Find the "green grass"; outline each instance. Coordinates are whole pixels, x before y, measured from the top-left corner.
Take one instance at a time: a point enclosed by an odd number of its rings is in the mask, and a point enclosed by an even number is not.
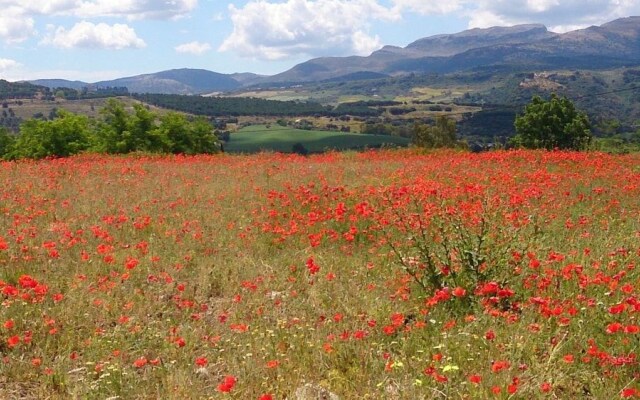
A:
[[[276,125],[267,126],[262,124],[243,128],[237,133],[231,134],[231,139],[225,146],[225,151],[236,153],[252,153],[264,151],[291,152],[294,144],[300,143],[310,152],[320,152],[328,150],[336,150],[359,149],[378,147],[385,145],[396,146],[406,146],[410,143],[408,139],[399,137],[323,131],[302,130]]]

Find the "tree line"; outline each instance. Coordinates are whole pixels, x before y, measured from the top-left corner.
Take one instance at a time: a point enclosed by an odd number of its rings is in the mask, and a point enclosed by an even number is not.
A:
[[[29,119],[22,124],[17,135],[12,134],[4,129],[0,129],[0,157],[9,160],[28,158],[35,159],[50,157],[65,157],[84,152],[90,152],[110,154],[122,154],[134,152],[168,153],[183,154],[216,153],[222,148],[210,122],[204,117],[190,118],[174,111],[160,116],[141,104],[134,104],[132,112],[127,111],[123,102],[111,98],[100,112],[102,118],[94,119],[60,109],[53,120]]]
[[[63,88],[65,87],[55,88],[53,91],[55,99],[77,100],[84,99],[90,99],[105,98],[123,96],[129,96],[129,92],[127,87],[95,87],[91,89],[86,86],[79,90],[71,88]]]
[[[214,117],[227,116],[241,116],[245,115],[282,117],[305,116],[329,116],[333,117],[345,115],[367,117],[381,115],[383,111],[381,107],[392,105],[403,104],[398,102],[388,101],[361,101],[342,103],[334,107],[313,102],[267,100],[258,98],[234,97],[211,97],[165,94],[133,94],[134,99],[156,106],[183,112]]]
[[[160,94],[134,94],[133,97],[139,101],[163,108],[200,115],[215,117],[224,116],[240,116],[244,115],[267,116],[296,116],[325,115],[332,108],[316,103],[310,102],[278,101],[255,98],[228,97],[212,97]]]

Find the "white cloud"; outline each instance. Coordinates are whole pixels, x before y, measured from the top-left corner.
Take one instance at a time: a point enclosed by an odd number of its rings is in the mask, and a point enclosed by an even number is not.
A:
[[[175,19],[186,16],[198,6],[198,0],[27,0],[0,0],[0,41],[9,44],[13,44],[23,42],[36,34],[35,25],[35,19],[39,17],[68,16],[78,18],[101,18],[105,17],[122,18],[129,20],[152,19]]]
[[[518,24],[521,22],[514,22],[507,19],[503,16],[487,10],[478,10],[473,13],[470,19],[468,26],[470,28],[486,28],[496,26],[509,26]],[[534,20],[529,22],[535,22]]]
[[[272,3],[262,0],[251,0],[243,8],[229,7],[234,28],[233,32],[220,46],[220,51],[235,51],[241,56],[273,60],[302,55],[313,56],[354,54],[366,55],[380,47],[380,39],[369,34],[369,25],[373,19],[386,20],[397,18],[390,10],[382,6],[375,0],[288,0],[284,2]]]
[[[24,14],[21,9],[14,7],[9,7],[2,9],[2,13],[0,13],[0,39],[6,43],[11,44],[23,42],[33,35],[35,34],[34,19]]]
[[[560,4],[558,0],[526,0],[527,8],[534,12],[541,13],[539,12],[544,12],[551,9],[551,8],[556,7]]]
[[[217,13],[213,15],[212,20],[216,22],[220,22],[224,20],[225,18],[224,14],[222,13]]]
[[[438,15],[451,13],[462,9],[463,5],[463,0],[447,0],[443,1],[439,0],[393,0],[393,8],[394,12],[401,14],[409,12],[414,12],[425,15]]]
[[[0,0],[0,10],[12,7],[21,11],[25,15],[67,15],[81,18],[104,17],[117,17],[131,19],[171,19],[183,16],[194,10],[198,4],[198,0],[73,0]]]
[[[351,39],[351,46],[356,54],[364,55],[368,55],[374,51],[384,46],[378,36],[372,37],[361,31],[355,31]]]
[[[11,81],[19,80],[19,78],[23,71],[23,65],[19,62],[12,59],[4,58],[0,58],[0,79]]]
[[[7,0],[0,0],[0,3],[11,4],[21,7],[25,13],[36,14],[43,14],[43,15],[60,13],[60,11],[72,9],[78,5],[79,1],[73,0],[34,0],[26,2],[25,1]]]
[[[72,11],[74,15],[82,17],[112,16],[117,17],[126,17],[129,19],[172,19],[184,16],[196,8],[198,0],[173,0],[169,1],[147,0],[94,0],[92,1],[81,1],[79,6]]]
[[[184,53],[196,55],[201,55],[211,50],[211,45],[207,43],[203,43],[196,41],[187,43],[175,47],[175,50],[179,53]]]
[[[563,32],[574,29],[586,27],[592,25],[599,25],[617,18],[633,15],[640,15],[640,1],[634,0],[480,0],[476,2],[467,1],[466,14],[470,19],[469,27],[486,27],[498,25],[511,25],[536,22],[546,24],[552,31]]]
[[[20,67],[21,65],[20,63],[12,59],[0,58],[0,72],[2,72]]]
[[[129,48],[141,48],[146,46],[145,42],[137,36],[134,30],[127,25],[121,24],[108,25],[104,23],[95,24],[85,21],[76,24],[69,30],[63,27],[54,28],[50,27],[51,32],[46,36],[42,43],[52,45],[56,47],[68,49],[75,48],[103,49],[118,50]]]

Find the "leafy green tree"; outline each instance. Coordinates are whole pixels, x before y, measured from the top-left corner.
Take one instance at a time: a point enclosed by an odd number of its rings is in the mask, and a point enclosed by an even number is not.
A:
[[[434,125],[414,124],[413,141],[415,146],[427,148],[449,148],[458,147],[460,144],[456,137],[456,121],[445,116],[438,116]]]
[[[0,158],[5,158],[12,149],[15,140],[15,136],[9,132],[6,128],[0,126]]]
[[[157,118],[156,114],[147,109],[144,105],[138,103],[133,105],[134,113],[129,118],[127,142],[128,151],[162,152],[166,150],[169,145],[166,139],[156,128],[155,122]]]
[[[203,117],[196,118],[192,121],[188,120],[185,115],[174,112],[170,112],[160,118],[160,123],[157,129],[158,134],[165,139],[168,145],[168,151],[175,154],[190,154],[215,153],[220,150],[219,142],[211,124]]]
[[[169,145],[169,151],[175,154],[191,154],[191,150],[194,146],[192,138],[189,131],[189,123],[184,115],[176,112],[170,112],[160,118],[160,123],[156,131],[162,136],[166,138]]]
[[[128,130],[129,120],[129,115],[124,108],[123,103],[115,99],[109,99],[103,108],[100,112],[103,116],[103,120],[99,125],[95,133],[95,142],[92,149],[100,153],[108,153],[112,154],[119,153],[126,153],[132,151],[128,138],[130,134]]]
[[[550,100],[546,101],[537,96],[533,97],[532,101],[526,106],[524,114],[516,117],[515,123],[516,135],[513,140],[514,144],[527,148],[535,149],[540,148],[550,150],[554,149],[583,150],[588,148],[592,141],[591,127],[587,115],[578,111],[570,100],[565,97],[561,98],[553,94]]]
[[[205,117],[197,117],[190,123],[190,133],[193,143],[192,154],[207,153],[216,153],[220,151],[220,144],[213,128]]]
[[[20,132],[7,155],[9,159],[26,158],[38,159],[48,157],[65,157],[79,153],[89,148],[90,123],[87,117],[60,110],[57,115],[56,119],[49,121],[34,119],[28,120],[21,125]]]
[[[128,153],[136,151],[157,152],[165,151],[169,146],[166,140],[156,128],[156,115],[141,104],[133,104],[134,111],[132,115],[126,111],[122,102],[111,98],[101,111],[104,119],[96,131],[93,149],[98,152],[114,154],[119,153]]]

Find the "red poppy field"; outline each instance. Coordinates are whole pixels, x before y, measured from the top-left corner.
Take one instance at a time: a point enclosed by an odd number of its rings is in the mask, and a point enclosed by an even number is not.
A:
[[[147,157],[84,156],[67,159],[0,164],[0,398],[307,399],[300,392],[325,389],[325,397],[345,399],[640,398],[640,155],[559,152],[419,153],[406,150],[300,156],[269,154],[246,156]]]

